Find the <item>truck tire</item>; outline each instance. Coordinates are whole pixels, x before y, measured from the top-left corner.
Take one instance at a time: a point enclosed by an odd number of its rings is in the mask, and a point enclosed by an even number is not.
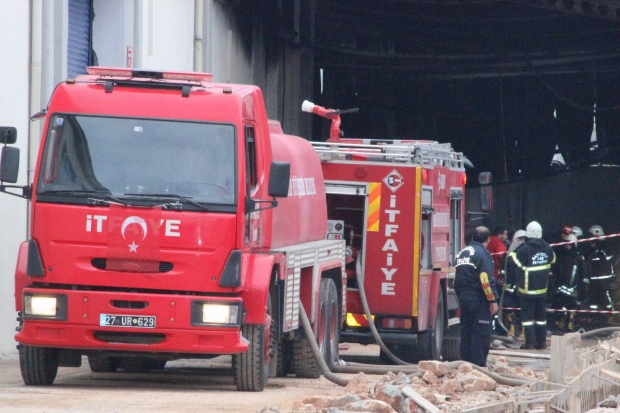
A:
[[[270,359],[274,352],[272,346],[275,345],[271,328],[273,323],[270,321],[264,325],[254,324],[248,324],[242,325],[241,330],[242,336],[249,340],[250,344],[248,350],[243,353],[233,355],[232,360],[233,374],[234,380],[237,390],[242,391],[249,391],[256,392],[263,391],[269,378],[270,366]],[[271,292],[267,297],[267,316],[271,316],[273,312],[273,304],[271,298]]]
[[[418,340],[416,347],[414,362],[417,363],[422,360],[439,360],[442,353],[443,335],[445,326],[444,301],[442,292],[440,290],[437,302],[437,312],[435,325],[431,327],[428,331],[418,335]]]
[[[250,341],[249,349],[243,353],[233,355],[232,361],[234,381],[238,391],[251,391],[255,392],[262,391],[266,385],[269,374],[269,362],[266,353],[265,339],[270,340],[270,337],[265,337],[265,326],[256,324],[247,324],[242,326],[242,335]]]
[[[119,359],[114,357],[109,357],[97,355],[87,355],[88,361],[91,372],[100,373],[105,373],[116,372],[119,366]]]
[[[442,355],[443,361],[453,361],[460,360],[460,337],[444,337],[442,347]]]
[[[327,319],[328,321],[326,325],[327,329],[326,339],[327,355],[327,364],[330,369],[331,370],[336,363],[337,365],[339,358],[339,346],[341,319],[340,307],[337,287],[332,279],[325,279],[326,284],[325,286],[327,293]]]
[[[59,364],[59,355],[58,350],[54,348],[34,347],[20,344],[19,349],[20,369],[23,380],[26,385],[47,386],[52,385],[56,377]]]
[[[455,324],[446,329],[444,335],[442,349],[442,355],[443,361],[453,361],[460,360],[460,324]]]
[[[308,338],[304,334],[304,338],[295,339],[293,343],[293,366],[295,374],[298,378],[311,378],[315,379],[320,377],[321,373],[318,363],[314,357]],[[320,285],[318,318],[314,321],[318,324],[317,328],[318,336],[316,340],[323,358],[327,363],[329,359],[329,354],[327,338],[329,334],[328,309],[328,296],[329,282],[334,282],[330,279],[323,279]]]

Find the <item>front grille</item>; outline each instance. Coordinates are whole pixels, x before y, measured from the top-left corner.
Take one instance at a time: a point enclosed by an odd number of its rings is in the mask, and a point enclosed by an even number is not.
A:
[[[106,266],[107,260],[106,258],[93,258],[91,261],[91,265],[96,268],[102,270],[107,270]],[[160,261],[159,264],[159,272],[162,273],[168,272],[172,270],[174,265],[170,262],[164,262]]]
[[[142,344],[148,345],[162,343],[165,339],[165,335],[158,333],[131,333],[117,332],[97,331],[93,334],[96,339],[110,343]]]

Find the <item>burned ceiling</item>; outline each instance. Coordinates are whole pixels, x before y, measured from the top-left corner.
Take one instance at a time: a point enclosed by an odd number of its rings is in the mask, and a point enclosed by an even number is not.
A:
[[[498,181],[540,177],[558,171],[549,164],[555,152],[561,153],[568,168],[575,169],[595,163],[620,164],[620,1],[540,0],[507,1],[499,0],[316,0],[313,35],[315,102],[324,106],[343,109],[359,106],[359,113],[343,116],[343,128],[347,136],[390,139],[428,139],[451,143],[470,158],[479,170],[491,170]]]

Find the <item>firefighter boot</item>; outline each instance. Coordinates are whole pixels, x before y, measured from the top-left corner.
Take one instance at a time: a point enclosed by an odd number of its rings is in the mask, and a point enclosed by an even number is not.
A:
[[[508,331],[508,335],[510,336],[514,336],[515,334],[515,320],[514,313],[504,313],[503,315],[503,319],[504,325]]]
[[[535,328],[532,322],[524,322],[523,325],[523,329],[525,337],[526,343],[520,348],[525,349],[534,349],[536,341],[535,332]]]
[[[567,332],[573,332],[575,328],[575,313],[572,313],[572,312],[568,314]]]
[[[546,332],[546,323],[544,324],[540,324],[537,322],[535,326],[535,337],[536,343],[534,348],[537,349],[547,349],[546,342],[547,337]]]

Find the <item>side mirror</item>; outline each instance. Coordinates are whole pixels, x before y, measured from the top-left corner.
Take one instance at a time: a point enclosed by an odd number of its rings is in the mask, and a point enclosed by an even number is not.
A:
[[[20,152],[19,148],[9,147],[4,146],[2,149],[0,157],[0,182],[16,183],[18,178],[19,164],[19,160]],[[1,130],[0,135],[1,137]]]
[[[16,142],[17,135],[17,131],[15,127],[0,127],[0,144],[15,144]]]
[[[271,163],[268,191],[268,195],[272,197],[287,197],[289,192],[290,170],[290,163],[278,162],[275,161]]]
[[[493,207],[493,193],[492,186],[490,186],[492,176],[490,172],[481,172],[478,177],[478,181],[481,186],[480,189],[480,194],[481,210],[487,212],[492,211]]]

